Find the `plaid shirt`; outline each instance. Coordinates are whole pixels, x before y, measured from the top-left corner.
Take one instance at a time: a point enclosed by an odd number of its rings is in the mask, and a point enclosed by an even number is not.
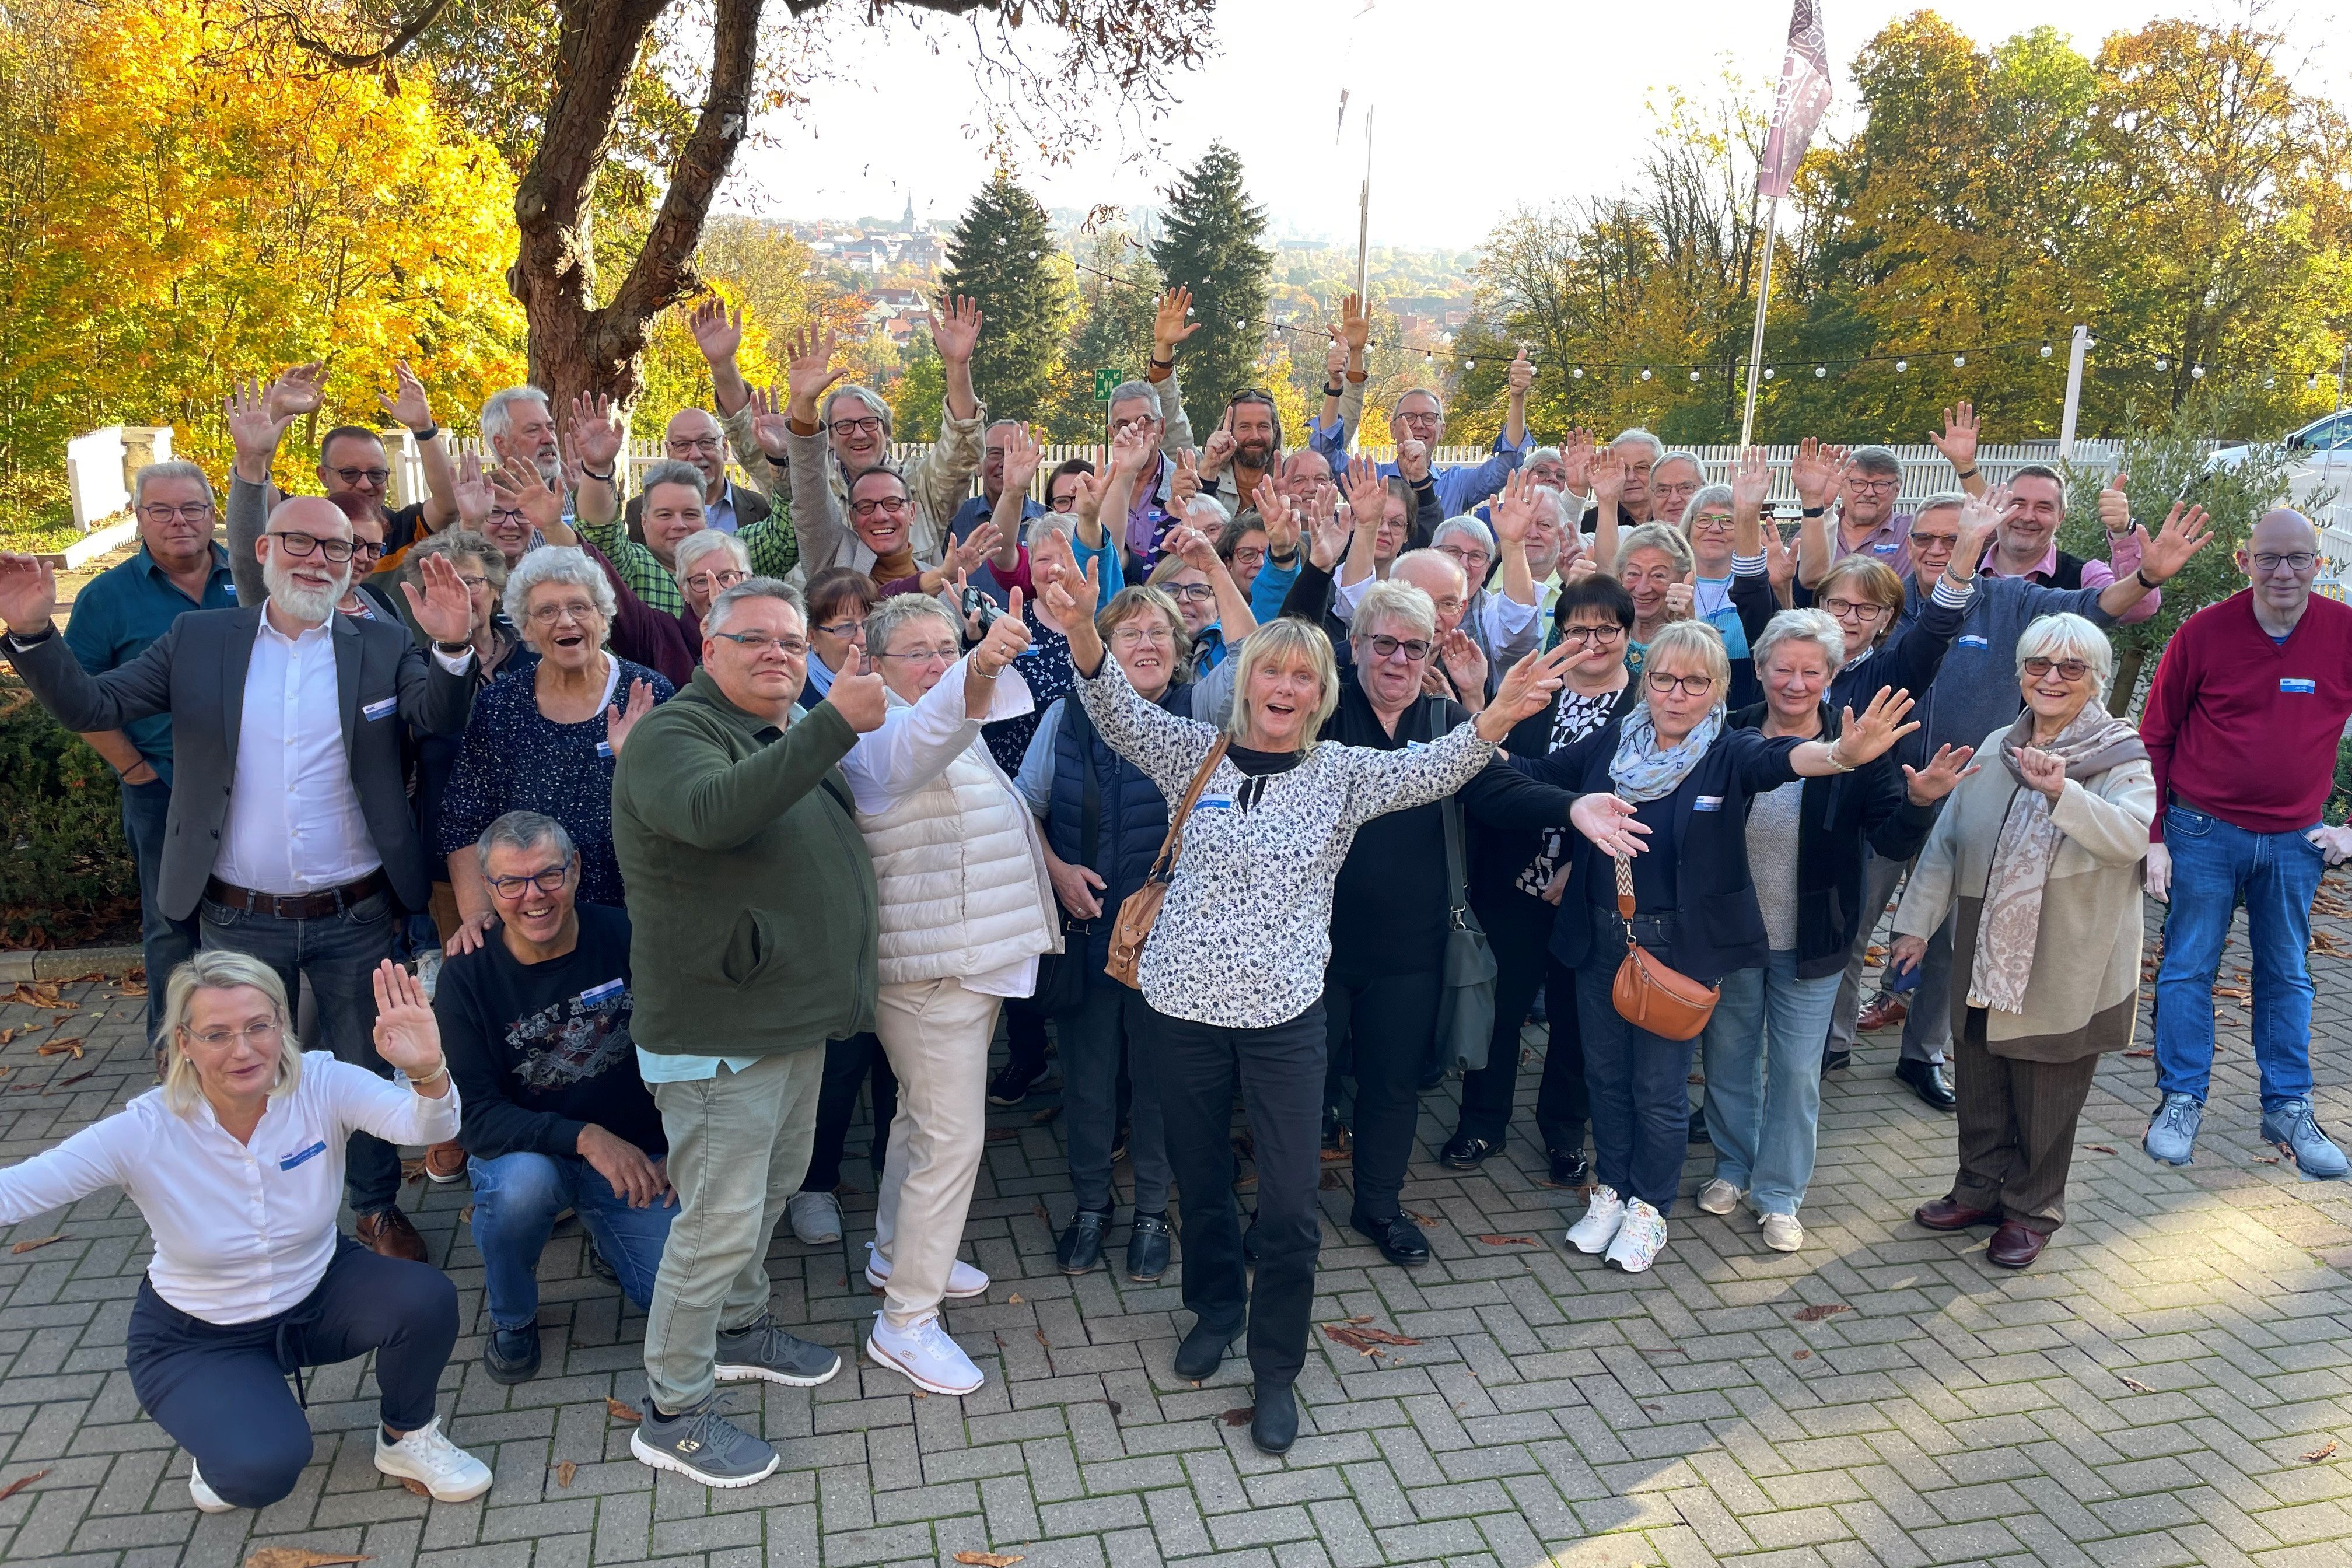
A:
[[[604,554],[622,578],[647,606],[672,615],[682,615],[688,604],[673,574],[646,546],[628,538],[621,518],[605,524],[575,518],[572,523],[582,538]],[[752,574],[783,578],[798,564],[797,540],[787,510],[780,506],[767,520],[740,528],[734,535],[747,551]]]

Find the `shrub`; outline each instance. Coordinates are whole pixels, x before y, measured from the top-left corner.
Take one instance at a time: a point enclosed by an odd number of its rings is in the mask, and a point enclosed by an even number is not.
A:
[[[13,678],[0,682],[0,820],[8,831],[8,852],[0,858],[0,948],[44,948],[77,944],[138,927],[138,877],[121,827],[119,784],[112,768],[76,735],[58,725]]]

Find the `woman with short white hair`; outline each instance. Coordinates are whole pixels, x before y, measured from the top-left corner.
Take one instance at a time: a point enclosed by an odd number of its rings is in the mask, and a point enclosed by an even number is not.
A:
[[[139,1405],[191,1456],[190,1498],[204,1512],[264,1508],[289,1495],[313,1455],[313,1434],[299,1400],[301,1369],[374,1355],[381,1424],[373,1447],[379,1472],[420,1482],[439,1501],[471,1500],[491,1487],[491,1471],[441,1434],[436,1391],[458,1331],[457,1296],[446,1275],[428,1265],[381,1256],[337,1233],[347,1140],[356,1131],[410,1146],[455,1137],[461,1106],[442,1057],[437,1022],[415,978],[387,960],[374,971],[374,1049],[403,1076],[388,1081],[325,1052],[301,1052],[282,984],[268,964],[229,950],[201,951],[168,977],[155,1044],[169,1058],[163,1084],[52,1148],[0,1172],[0,1225],[50,1213],[110,1185],[122,1189],[145,1218],[155,1248],[132,1307],[126,1336],[126,1367]]]
[[[2033,1262],[2064,1218],[2064,1194],[2078,1121],[2102,1053],[2129,1048],[2134,1036],[2144,931],[2140,872],[2158,805],[2151,765],[2136,728],[2102,706],[2114,662],[2107,637],[2086,618],[2069,613],[2039,617],[2021,635],[2014,658],[2025,710],[1975,748],[1997,763],[1958,784],[1912,870],[1895,922],[1894,969],[1916,968],[1930,937],[1955,906],[1953,1028],[1959,1170],[1951,1192],[1915,1211],[1919,1224],[1940,1231],[1999,1223],[1986,1256],[1994,1266],[2021,1269]]]
[[[751,576],[751,556],[740,540],[732,533],[708,528],[689,533],[677,543],[674,554],[675,575],[692,616],[698,618],[706,614],[718,595]]]

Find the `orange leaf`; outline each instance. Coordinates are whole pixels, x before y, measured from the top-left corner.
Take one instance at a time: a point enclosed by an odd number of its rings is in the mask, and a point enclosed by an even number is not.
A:
[[[578,1467],[575,1461],[567,1459],[559,1463],[555,1468],[555,1474],[559,1487],[569,1488],[575,1478]]]
[[[640,1411],[609,1395],[605,1401],[610,1419],[628,1423],[642,1422],[643,1416]]]
[[[429,1489],[424,1482],[413,1477],[401,1479],[404,1489],[415,1495],[427,1497],[431,1496]]]
[[[964,1551],[953,1553],[954,1561],[970,1568],[1009,1568],[1025,1559],[1020,1554]]]
[[[46,1468],[19,1478],[0,1489],[0,1500],[8,1498],[46,1476],[50,1471]]]
[[[1794,1315],[1796,1321],[1803,1322],[1816,1322],[1834,1315],[1853,1310],[1850,1306],[1843,1304],[1812,1304],[1800,1310]]]
[[[2081,1146],[2087,1151],[2111,1155],[2116,1153],[2116,1150],[2113,1147],[2102,1144],[2087,1143]]]
[[[1493,1246],[1531,1246],[1536,1244],[1536,1238],[1525,1236],[1509,1236],[1481,1234],[1472,1238],[1481,1243]]]
[[[2303,1461],[2308,1463],[2315,1463],[2323,1461],[2337,1451],[2338,1444],[2335,1439],[2329,1439],[2319,1447],[2300,1456]]]
[[[66,1238],[64,1233],[58,1233],[47,1237],[16,1242],[11,1247],[12,1254],[22,1254],[39,1248]]]
[[[1240,1426],[1248,1425],[1254,1416],[1254,1406],[1231,1408],[1223,1413],[1223,1419],[1226,1425],[1233,1426]]]
[[[331,1554],[300,1548],[266,1547],[253,1551],[245,1561],[244,1568],[327,1568],[331,1565],[358,1563],[373,1560],[371,1556],[360,1554]]]

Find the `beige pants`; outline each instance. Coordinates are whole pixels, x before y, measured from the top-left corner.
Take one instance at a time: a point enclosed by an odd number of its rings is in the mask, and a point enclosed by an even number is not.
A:
[[[939,1309],[960,1246],[984,1144],[987,1055],[1002,998],[969,991],[956,979],[882,985],[875,1029],[900,1086],[876,1219],[876,1252],[891,1268],[884,1310],[893,1328],[907,1328]]]

